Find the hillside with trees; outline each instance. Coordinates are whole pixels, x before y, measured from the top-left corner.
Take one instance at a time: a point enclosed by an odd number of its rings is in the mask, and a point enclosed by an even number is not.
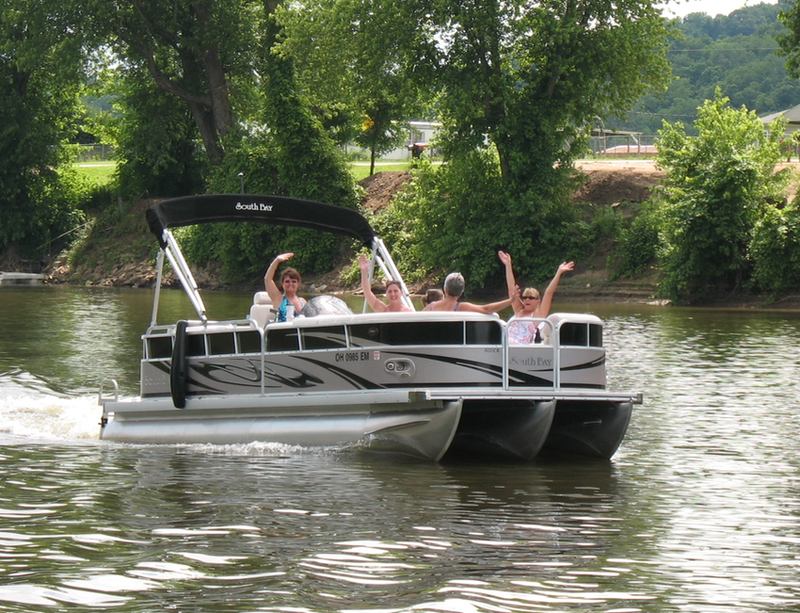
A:
[[[716,88],[720,89],[734,107],[744,106],[762,115],[784,110],[800,103],[800,81],[787,73],[786,58],[779,47],[778,38],[786,34],[786,29],[779,19],[779,14],[788,10],[795,3],[781,0],[776,4],[759,4],[739,9],[727,15],[710,16],[704,13],[694,13],[673,21],[674,34],[667,56],[672,69],[672,79],[666,91],[643,96],[628,114],[621,117],[604,117],[605,128],[637,131],[653,136],[665,120],[671,122],[680,121],[687,125],[692,124],[697,116],[697,110],[705,100],[714,98]]]

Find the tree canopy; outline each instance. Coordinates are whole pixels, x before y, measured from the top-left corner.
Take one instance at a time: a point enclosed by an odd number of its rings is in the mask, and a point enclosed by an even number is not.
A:
[[[416,230],[424,236],[419,250],[427,264],[437,270],[454,266],[464,271],[470,284],[482,284],[496,276],[496,248],[511,251],[519,276],[539,282],[561,261],[581,256],[586,233],[569,202],[576,183],[572,162],[584,152],[585,140],[597,116],[630,107],[644,90],[665,86],[669,73],[666,56],[668,29],[653,2],[516,2],[468,3],[444,1],[430,8],[427,3],[416,3],[422,75],[437,87],[437,107],[444,126],[441,147],[450,163],[438,171],[441,176],[424,178],[425,190],[417,192],[417,200],[428,204],[415,207],[405,202],[407,215],[417,213]]]
[[[0,253],[12,245],[25,245],[24,251],[33,251],[36,245],[45,245],[73,227],[80,218],[75,208],[75,186],[56,171],[66,157],[65,142],[77,130],[78,96],[84,68],[81,40],[70,28],[74,16],[66,5],[45,6],[33,0],[16,0],[0,5],[0,216]]]
[[[569,204],[577,176],[571,163],[584,152],[589,131],[600,119],[642,117],[668,112],[690,118],[720,83],[735,103],[776,111],[796,103],[800,87],[786,79],[775,49],[778,10],[788,31],[779,42],[795,75],[800,73],[800,8],[788,2],[747,8],[720,19],[696,14],[668,23],[655,0],[488,0],[307,0],[300,2],[266,0],[9,0],[0,9],[0,94],[0,151],[9,162],[0,167],[4,204],[1,238],[4,246],[46,225],[49,233],[71,224],[72,207],[35,206],[39,220],[26,225],[24,205],[65,201],[63,173],[57,172],[71,132],[78,130],[77,95],[87,80],[82,71],[93,52],[106,54],[117,113],[114,128],[120,155],[120,182],[125,196],[172,195],[186,191],[251,189],[356,205],[356,191],[335,144],[355,140],[369,147],[374,156],[394,142],[401,120],[422,116],[443,122],[438,147],[446,162],[440,167],[419,163],[412,186],[377,224],[406,247],[403,257],[419,276],[458,266],[474,285],[494,280],[496,248],[511,250],[520,274],[539,281],[558,261],[582,255],[591,234]],[[675,215],[705,207],[708,199],[731,204],[724,225],[760,224],[761,205],[774,189],[758,185],[768,154],[754,160],[731,145],[731,157],[686,185],[671,179],[666,193],[675,196]],[[331,246],[293,233],[266,235],[227,230],[187,237],[206,258],[218,258],[240,279],[263,267],[263,253],[283,245],[304,247],[299,263],[311,271],[329,264]],[[662,135],[662,163],[689,174],[703,157],[677,125],[667,124]],[[719,258],[739,272],[755,265],[744,244]],[[777,254],[770,237],[787,219],[772,214],[773,225],[761,224],[761,253]],[[704,118],[735,133],[718,102],[702,111]],[[756,139],[751,115],[733,119],[752,130],[743,137]],[[722,288],[739,281],[727,276],[711,283]],[[731,237],[720,229],[709,241],[726,241]],[[707,132],[705,119],[688,128]],[[679,232],[668,243],[679,253]],[[675,63],[677,79],[671,80],[669,58]]]
[[[420,4],[418,13],[426,34],[426,43],[434,62],[430,67],[441,90],[440,110],[446,129],[446,150],[455,153],[471,150],[488,140],[497,148],[502,177],[521,191],[540,184],[543,176],[552,175],[553,164],[569,164],[581,151],[581,137],[596,117],[629,109],[646,90],[666,86],[669,70],[666,57],[668,31],[656,4],[647,0],[571,0],[567,2],[548,0],[533,4],[526,2],[465,2],[454,0],[438,2],[432,12],[425,2]]]
[[[404,122],[425,113],[427,103],[435,93],[428,81],[419,77],[420,64],[413,28],[409,26],[414,18],[410,5],[396,2],[363,2],[359,0],[314,0],[301,4],[288,3],[279,10],[279,19],[285,28],[286,36],[281,45],[281,54],[292,58],[297,69],[298,79],[312,105],[334,133],[340,134],[342,144],[355,142],[371,151],[371,175],[376,156],[395,147],[402,138]]]
[[[102,43],[110,45],[123,68],[145,70],[159,89],[172,96],[188,109],[195,123],[209,162],[213,165],[219,164],[224,154],[225,138],[241,121],[249,118],[246,103],[248,99],[246,94],[252,90],[255,55],[260,48],[259,24],[263,24],[263,13],[273,3],[248,0],[111,0],[87,0],[85,7],[87,19],[86,25]]]

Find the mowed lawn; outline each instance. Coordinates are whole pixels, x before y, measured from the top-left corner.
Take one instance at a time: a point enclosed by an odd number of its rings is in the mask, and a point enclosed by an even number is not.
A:
[[[93,183],[99,185],[105,185],[111,181],[116,167],[116,163],[112,161],[94,161],[76,163],[75,166],[79,173]],[[403,171],[408,170],[410,166],[410,162],[376,162],[375,168],[375,172],[390,171]],[[352,174],[357,181],[364,179],[369,175],[369,162],[351,162],[349,167]]]
[[[94,184],[99,185],[104,185],[108,183],[112,180],[114,172],[116,168],[116,163],[112,161],[94,161],[90,162],[81,162],[75,164],[76,170],[84,177]]]
[[[409,169],[412,164],[409,162],[376,162],[375,167],[375,172],[392,171],[405,171]],[[350,170],[356,181],[360,181],[368,176],[370,166],[369,162],[350,162]]]

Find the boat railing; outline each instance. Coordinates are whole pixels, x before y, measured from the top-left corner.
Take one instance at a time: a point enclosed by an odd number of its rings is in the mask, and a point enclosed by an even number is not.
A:
[[[97,401],[98,405],[103,407],[100,424],[101,426],[105,426],[108,420],[108,413],[105,402],[109,401],[118,402],[119,398],[119,385],[116,379],[111,378],[107,378],[102,380],[99,387]],[[106,385],[110,385],[112,391],[107,394],[106,391]]]
[[[259,382],[263,394],[266,388],[265,372],[267,364],[276,356],[292,352],[343,351],[374,349],[384,344],[352,345],[352,326],[371,329],[386,325],[434,325],[461,322],[464,330],[449,341],[442,337],[422,333],[384,339],[387,347],[414,346],[420,344],[434,351],[436,346],[462,345],[476,348],[494,346],[499,350],[500,365],[499,379],[493,384],[507,393],[531,389],[559,392],[566,379],[568,388],[603,385],[603,381],[593,380],[603,373],[587,375],[587,380],[576,380],[574,369],[562,374],[560,365],[566,359],[571,364],[576,361],[575,351],[582,348],[602,350],[602,322],[596,317],[583,314],[555,314],[547,318],[529,317],[515,317],[507,322],[474,314],[441,313],[407,314],[400,319],[383,314],[361,315],[324,315],[285,322],[270,322],[262,328],[251,319],[220,321],[186,320],[182,335],[203,337],[193,340],[191,358],[224,358],[241,355],[251,358],[259,353],[261,364]],[[177,330],[176,324],[152,326],[143,338],[143,361],[168,360],[172,358]],[[330,337],[332,327],[341,328],[338,345],[328,337],[326,346],[306,348],[304,335],[312,332],[317,327],[323,328]],[[293,348],[280,343],[271,348],[270,334],[278,334],[278,342],[290,331],[297,329]],[[469,329],[470,324],[473,328],[471,341]]]

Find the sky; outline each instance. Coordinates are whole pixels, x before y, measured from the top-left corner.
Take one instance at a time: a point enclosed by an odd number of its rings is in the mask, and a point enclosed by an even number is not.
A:
[[[665,4],[664,14],[668,17],[681,17],[694,12],[706,13],[712,17],[722,13],[726,15],[735,10],[747,6],[752,6],[763,3],[776,4],[775,0],[667,0]]]

